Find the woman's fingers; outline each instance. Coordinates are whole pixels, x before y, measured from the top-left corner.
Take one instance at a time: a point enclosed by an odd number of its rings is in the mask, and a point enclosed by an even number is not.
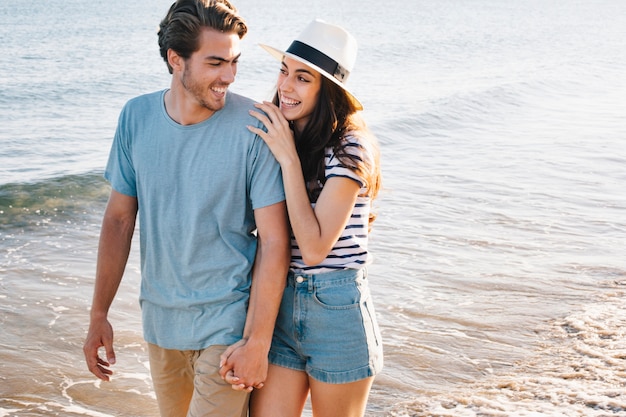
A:
[[[288,122],[280,110],[277,106],[270,102],[264,101],[265,102],[255,104],[255,107],[263,111],[267,116],[267,118],[271,125],[279,125],[288,127],[289,123]],[[266,123],[266,127],[270,128],[269,127]]]
[[[246,387],[246,385],[242,383],[239,383],[239,378],[235,376],[233,371],[229,370],[224,377],[224,379],[227,383],[231,384],[232,389],[238,391],[244,391],[251,392],[255,388],[259,389],[263,387],[263,383],[256,384],[253,388],[252,386]]]
[[[273,124],[270,118],[265,114],[260,113],[250,109],[249,114],[257,119],[264,124],[268,128]]]
[[[263,124],[266,130],[255,126],[249,125],[247,127],[251,132],[261,137],[268,146],[279,163],[293,159],[293,154],[295,153],[294,136],[288,122],[277,106],[269,102],[257,103],[254,106],[261,111],[250,110],[249,113]]]

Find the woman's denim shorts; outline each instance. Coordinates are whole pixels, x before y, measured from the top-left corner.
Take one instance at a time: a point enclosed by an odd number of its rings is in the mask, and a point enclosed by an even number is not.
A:
[[[312,275],[290,272],[277,320],[269,358],[272,364],[300,371],[304,371],[313,378],[326,383],[337,384],[352,382],[375,375],[382,369],[383,363],[382,342],[374,311],[365,270],[348,269]]]

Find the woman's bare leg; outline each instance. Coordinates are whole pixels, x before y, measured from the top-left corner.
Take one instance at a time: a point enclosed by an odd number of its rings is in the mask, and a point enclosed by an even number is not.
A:
[[[253,390],[250,400],[250,417],[300,417],[306,401],[309,392],[308,377],[305,372],[290,369],[273,365],[270,365],[267,378],[264,384],[263,388]]]
[[[364,415],[369,394],[374,378],[374,376],[366,379],[346,384],[330,384],[321,382],[310,378],[309,381],[311,392],[311,403],[314,417],[363,417]]]

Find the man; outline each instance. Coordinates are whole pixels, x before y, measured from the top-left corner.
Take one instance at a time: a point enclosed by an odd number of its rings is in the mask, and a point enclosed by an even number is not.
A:
[[[152,378],[162,416],[246,416],[248,391],[261,387],[267,372],[267,356],[289,261],[289,237],[283,191],[279,167],[264,142],[245,127],[257,121],[248,114],[254,102],[228,91],[228,86],[234,81],[240,54],[239,44],[248,29],[228,0],[177,0],[160,24],[159,41],[161,53],[172,76],[170,89],[138,97],[129,101],[122,111],[105,174],[112,186],[101,229],[94,295],[84,353],[89,370],[100,379],[108,381],[115,358],[112,328],[106,316],[119,286],[127,260],[137,216],[139,217],[142,279],[140,297],[145,338],[148,344]],[[249,390],[235,391],[219,377],[220,354],[237,341],[240,346],[229,358],[228,365]],[[98,351],[103,346],[107,358],[99,358]]]

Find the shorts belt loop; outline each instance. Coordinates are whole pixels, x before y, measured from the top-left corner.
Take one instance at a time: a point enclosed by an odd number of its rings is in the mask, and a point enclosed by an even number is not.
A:
[[[313,293],[314,285],[313,279],[313,275],[311,275],[308,279],[308,292],[309,294]]]

